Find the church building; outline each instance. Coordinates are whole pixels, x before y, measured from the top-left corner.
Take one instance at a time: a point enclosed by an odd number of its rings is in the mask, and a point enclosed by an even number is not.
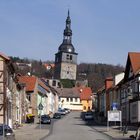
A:
[[[78,55],[75,51],[75,49],[72,43],[72,38],[71,21],[69,12],[68,10],[68,15],[66,21],[66,26],[64,30],[63,37],[63,41],[61,45],[59,46],[58,51],[55,55],[55,67],[54,78],[57,79],[63,79],[76,80],[77,66],[77,55]]]

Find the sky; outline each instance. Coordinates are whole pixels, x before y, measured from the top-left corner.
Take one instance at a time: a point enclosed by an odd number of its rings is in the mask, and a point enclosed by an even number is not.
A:
[[[46,61],[48,60],[53,61],[55,60],[55,53],[57,53],[59,45],[63,42],[63,33],[65,26],[65,21],[67,17],[68,8],[70,10],[71,26],[73,34],[72,38],[72,42],[78,55],[78,63],[103,63],[117,65],[126,65],[126,63],[128,52],[140,52],[140,0],[0,0],[0,52],[1,52],[9,56],[14,56],[22,58],[26,58],[39,60]]]

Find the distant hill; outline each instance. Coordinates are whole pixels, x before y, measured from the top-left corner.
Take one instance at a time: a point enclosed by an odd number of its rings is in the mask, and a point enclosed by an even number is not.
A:
[[[92,89],[94,93],[95,92],[100,88],[103,86],[105,78],[108,77],[113,76],[124,71],[124,68],[122,66],[118,65],[117,66],[106,64],[96,63],[98,64],[90,63],[82,63],[77,66],[77,80],[87,80],[88,82],[88,87],[89,85]],[[43,64],[45,63],[40,60],[39,61],[35,60],[31,60],[27,58],[21,59],[18,57],[10,57],[13,62],[14,63],[20,65],[16,67],[16,71],[21,74],[26,75],[28,72],[39,77],[53,78],[54,70],[52,69],[49,71],[48,72]],[[46,61],[49,63],[54,63],[51,61]]]
[[[99,63],[95,64],[90,63],[86,64],[88,63],[82,63],[78,65],[77,75],[77,79],[82,80],[87,79],[88,81],[88,87],[89,85],[92,89],[94,93],[95,92],[104,85],[104,81],[106,77],[114,76],[115,75],[120,73],[124,71],[124,67],[120,66],[121,65],[113,66],[115,65],[103,64]]]

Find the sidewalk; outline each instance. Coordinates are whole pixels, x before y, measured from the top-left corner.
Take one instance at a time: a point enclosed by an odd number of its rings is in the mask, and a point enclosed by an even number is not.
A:
[[[107,129],[107,125],[106,122],[99,122],[95,117],[94,124],[92,126],[93,129],[97,130],[97,131],[105,134],[111,137],[112,137],[113,140],[124,140],[122,139],[128,140],[132,140],[130,137],[130,135],[135,135],[136,131],[136,128],[138,127],[132,126],[128,126],[128,130],[127,134],[123,134],[123,131],[121,131],[120,126],[116,126],[114,125],[113,127],[113,125],[108,128]]]
[[[123,132],[121,131],[119,126],[113,126],[109,127],[109,131],[107,128],[107,126],[93,126],[93,129],[97,130],[97,131],[105,134],[110,136],[110,138],[111,136],[113,140],[121,140],[125,139],[129,140],[130,138],[129,139],[130,135],[135,135],[135,132],[137,131],[133,130],[128,130],[128,133],[127,134],[123,134]]]
[[[48,135],[50,130],[49,129],[48,127],[51,127],[47,125],[41,125],[41,129],[40,127],[40,124],[36,123],[31,123],[33,124],[23,124],[23,126],[15,130],[14,129],[16,140],[43,140],[43,138],[44,138]]]

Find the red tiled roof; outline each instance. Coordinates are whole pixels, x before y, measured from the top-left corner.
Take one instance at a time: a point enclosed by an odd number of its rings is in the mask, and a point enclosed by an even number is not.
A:
[[[23,76],[19,77],[19,82],[22,83],[26,84],[26,91],[31,92],[29,91],[34,91],[37,78],[38,77],[32,76]]]
[[[4,54],[0,52],[0,57],[1,57],[9,61],[11,59],[9,57]]]
[[[129,56],[132,67],[133,73],[135,74],[140,71],[140,53],[138,52],[131,52],[128,54]]]
[[[83,87],[85,88],[81,88],[79,89],[80,93],[80,99],[83,100],[90,100],[92,95],[92,91],[90,87]]]

